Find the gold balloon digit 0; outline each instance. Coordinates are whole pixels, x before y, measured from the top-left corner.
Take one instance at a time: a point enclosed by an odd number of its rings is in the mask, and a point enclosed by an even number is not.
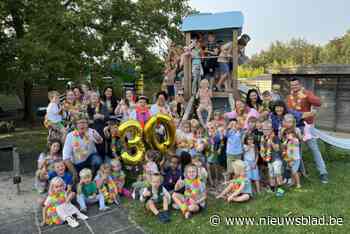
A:
[[[175,140],[176,128],[174,123],[171,117],[167,115],[161,114],[157,114],[147,121],[147,122],[144,128],[144,133],[146,142],[153,148],[158,150],[163,153],[164,153],[174,144]],[[160,124],[164,126],[166,133],[166,138],[163,142],[159,142],[158,138],[155,133],[155,126],[157,125]]]
[[[121,154],[121,157],[123,161],[127,164],[136,165],[140,163],[143,159],[143,158],[145,151],[145,147],[142,140],[143,132],[141,126],[139,122],[135,120],[128,120],[120,125],[118,131],[119,129],[120,136],[122,141],[127,147],[126,151]],[[130,154],[130,152],[132,148],[136,148],[136,152],[132,154]],[[126,134],[128,133],[134,138],[128,140],[126,143],[126,138],[130,137],[130,136]]]

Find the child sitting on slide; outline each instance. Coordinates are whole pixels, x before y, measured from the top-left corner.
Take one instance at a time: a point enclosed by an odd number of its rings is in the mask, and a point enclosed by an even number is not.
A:
[[[209,120],[210,122],[213,107],[212,106],[212,102],[211,100],[212,96],[212,92],[209,87],[209,82],[207,79],[203,79],[200,83],[200,87],[197,93],[197,96],[195,97],[199,98],[199,105],[197,109],[197,115],[200,122],[202,126],[206,128],[206,125]],[[206,111],[207,113],[207,117],[205,122],[203,116],[203,115],[203,111]]]

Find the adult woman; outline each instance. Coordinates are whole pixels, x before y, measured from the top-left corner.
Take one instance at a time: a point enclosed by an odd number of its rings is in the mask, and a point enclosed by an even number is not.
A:
[[[117,99],[113,94],[113,88],[110,86],[109,86],[104,89],[103,94],[101,100],[106,107],[110,115],[112,115],[114,111],[118,104],[118,100]]]
[[[101,102],[99,97],[97,93],[96,92],[92,92],[90,96],[90,103],[87,108],[87,112],[89,117],[90,127],[94,129],[104,138],[104,135],[103,130],[106,124],[106,121],[109,115],[108,116],[108,111],[105,105]],[[104,159],[105,153],[105,148],[104,141],[101,145],[97,145],[97,150],[100,156]]]
[[[48,148],[48,151],[40,154],[37,162],[38,168],[35,175],[35,189],[40,193],[44,193],[48,186],[48,172],[52,170],[53,170],[53,164],[58,161],[62,160],[62,145],[60,141],[61,140],[52,140]]]
[[[285,102],[281,100],[277,101],[276,101],[272,107],[272,111],[269,116],[272,122],[272,126],[275,133],[277,136],[279,133],[279,131],[282,127],[283,120],[285,115],[289,113],[293,115],[295,119],[296,127],[300,127],[304,125],[303,123],[303,119],[310,117],[314,115],[312,112],[303,112],[287,109]]]
[[[253,108],[260,113],[261,113],[263,109],[262,102],[263,104],[262,100],[259,95],[257,90],[255,89],[250,89],[247,94],[246,103],[248,107]]]
[[[152,105],[150,111],[152,116],[158,114],[158,113],[165,114],[170,114],[170,110],[168,105],[166,103],[167,98],[167,94],[165,92],[161,91],[162,92],[158,92],[156,96],[156,103]]]
[[[133,111],[136,107],[136,100],[135,96],[131,90],[127,90],[125,94],[125,99],[127,99],[129,104],[130,111]]]
[[[65,118],[65,121],[68,122],[68,126],[72,128],[73,120],[76,116],[81,110],[81,106],[78,104],[77,104],[73,90],[67,90],[66,93],[66,97],[63,105],[63,109]]]
[[[226,113],[225,116],[227,118],[231,119],[236,118],[238,121],[238,123],[242,124],[244,129],[248,129],[248,121],[250,117],[254,117],[259,118],[260,115],[258,111],[257,111],[253,108],[248,107],[244,102],[240,100],[236,100],[235,106],[235,110],[231,112]]]

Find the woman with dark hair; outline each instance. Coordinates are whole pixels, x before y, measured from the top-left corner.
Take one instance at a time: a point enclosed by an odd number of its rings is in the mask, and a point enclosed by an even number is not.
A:
[[[73,88],[73,92],[75,97],[76,102],[82,103],[83,98],[84,94],[83,90],[81,89],[82,88],[77,86]]]
[[[296,127],[299,127],[304,126],[303,120],[309,117],[314,116],[314,112],[304,112],[296,111],[288,109],[285,102],[281,100],[277,101],[276,101],[272,107],[272,111],[269,116],[272,122],[272,126],[274,131],[277,136],[279,133],[280,128],[282,128],[283,119],[286,114],[292,114],[294,117],[296,121]]]
[[[255,89],[250,89],[247,94],[246,101],[247,106],[251,108],[253,108],[260,113],[263,109],[263,103],[257,90]]]
[[[34,183],[35,188],[39,193],[43,193],[47,190],[48,186],[48,173],[53,170],[53,164],[58,161],[62,160],[62,145],[60,140],[52,140],[49,144],[46,152],[42,152],[39,156],[38,160],[37,161],[37,170],[35,174],[35,185]]]
[[[118,104],[118,100],[113,94],[113,88],[111,86],[107,86],[104,90],[101,99],[102,103],[103,102],[107,109],[110,115],[112,115],[114,111]]]

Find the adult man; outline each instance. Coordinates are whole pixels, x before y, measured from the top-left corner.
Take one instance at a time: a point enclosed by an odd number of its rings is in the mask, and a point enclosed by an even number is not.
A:
[[[99,135],[97,131],[88,127],[88,120],[87,116],[81,114],[76,118],[76,123],[77,129],[69,133],[66,138],[63,149],[63,159],[71,172],[73,173],[76,180],[77,173],[84,168],[90,168],[95,174],[102,163],[102,159],[97,153],[95,144],[100,144],[103,142],[103,138]]]
[[[287,99],[288,108],[298,111],[303,112],[310,112],[312,106],[319,107],[321,106],[321,102],[320,98],[315,95],[312,91],[306,90],[303,88],[298,78],[293,78],[290,82],[290,88],[291,92]],[[313,155],[317,168],[320,174],[320,178],[322,183],[328,183],[328,173],[317,142],[316,138],[312,137],[306,141],[307,146],[311,151]],[[304,120],[309,124],[314,124],[314,117],[309,117]]]

